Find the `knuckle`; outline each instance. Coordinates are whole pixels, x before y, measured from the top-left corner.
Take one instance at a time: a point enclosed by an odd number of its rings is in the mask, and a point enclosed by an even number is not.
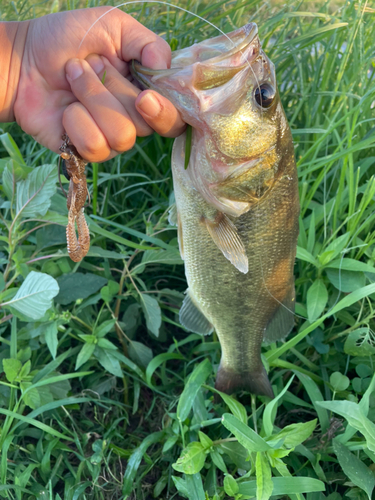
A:
[[[114,138],[110,142],[111,147],[116,151],[122,152],[123,151],[127,151],[131,149],[134,145],[136,140],[136,130],[133,123],[127,121],[125,125],[123,124],[119,127],[114,127],[115,130],[118,130],[118,132]]]

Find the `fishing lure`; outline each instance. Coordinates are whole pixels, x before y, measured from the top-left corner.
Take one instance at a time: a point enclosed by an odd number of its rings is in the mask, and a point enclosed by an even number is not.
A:
[[[60,157],[64,161],[65,169],[63,166],[64,174],[69,181],[69,189],[67,198],[68,218],[68,222],[66,230],[67,243],[67,247],[70,258],[75,262],[79,262],[88,252],[90,245],[90,237],[89,230],[84,215],[84,210],[87,194],[87,184],[85,170],[87,163],[80,155],[66,134],[62,136],[63,142],[60,148],[61,153]],[[75,224],[77,224],[78,239],[76,233]]]

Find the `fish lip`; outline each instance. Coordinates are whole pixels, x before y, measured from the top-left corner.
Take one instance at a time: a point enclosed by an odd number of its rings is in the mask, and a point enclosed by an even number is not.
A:
[[[211,58],[199,62],[205,62],[203,63],[213,65],[220,62],[233,55],[243,50],[252,43],[258,33],[258,29],[256,23],[248,23],[248,24],[232,32],[225,36],[232,41],[230,35],[234,35],[242,30],[246,34],[244,39],[237,44],[231,49]],[[142,75],[146,76],[163,77],[170,76],[178,72],[187,67],[197,64],[199,61],[177,67],[166,69],[156,70],[142,66],[140,62],[132,59],[130,69],[133,76],[139,80],[148,87],[149,83],[142,79]],[[214,41],[225,35],[221,35],[210,40]]]

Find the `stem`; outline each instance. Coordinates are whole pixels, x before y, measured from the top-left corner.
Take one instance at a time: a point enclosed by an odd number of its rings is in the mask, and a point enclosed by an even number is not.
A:
[[[257,425],[256,408],[256,396],[252,394],[251,397],[251,404],[253,421],[254,425],[254,429],[257,434],[258,432]]]

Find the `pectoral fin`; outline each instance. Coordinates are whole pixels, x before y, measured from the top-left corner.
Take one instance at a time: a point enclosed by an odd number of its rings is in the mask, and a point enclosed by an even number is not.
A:
[[[284,339],[290,332],[294,326],[295,293],[294,284],[294,280],[289,292],[278,308],[265,329],[264,340],[265,343],[269,343]]]
[[[180,322],[184,327],[193,332],[202,335],[206,335],[211,334],[213,330],[213,326],[207,319],[196,304],[189,290],[188,289],[179,313],[179,318]]]
[[[248,260],[245,248],[234,224],[225,214],[219,212],[215,220],[211,221],[208,219],[204,219],[206,226],[213,240],[226,258],[241,272],[245,274],[248,272]]]

